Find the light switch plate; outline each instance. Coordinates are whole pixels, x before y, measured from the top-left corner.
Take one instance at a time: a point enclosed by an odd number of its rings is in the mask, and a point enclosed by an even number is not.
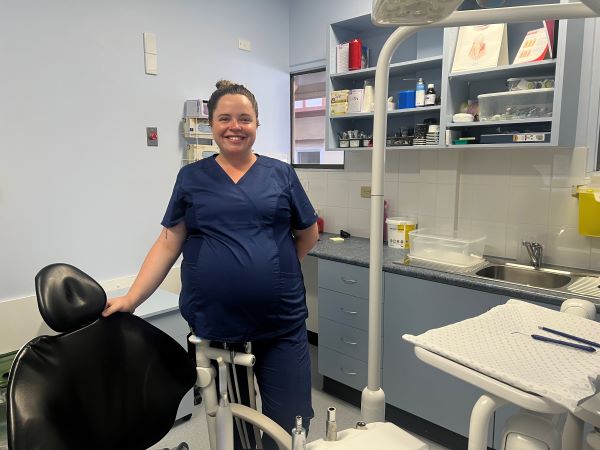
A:
[[[145,53],[145,73],[151,75],[157,75],[157,54]]]
[[[371,186],[361,186],[360,196],[363,198],[370,198],[371,196]]]
[[[148,32],[144,32],[143,34],[144,50],[145,53],[157,54],[157,50],[156,35],[153,33]]]

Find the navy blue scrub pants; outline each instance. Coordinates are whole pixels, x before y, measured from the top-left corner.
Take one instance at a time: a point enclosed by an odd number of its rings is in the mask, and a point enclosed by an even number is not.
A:
[[[262,413],[273,420],[289,433],[295,425],[295,417],[299,415],[303,418],[304,426],[308,432],[310,420],[314,415],[311,399],[311,367],[308,341],[305,323],[303,322],[299,327],[283,335],[274,338],[252,341],[252,352],[256,357],[254,371],[260,394],[262,405]],[[236,366],[238,380],[240,387],[241,403],[249,405],[248,394],[246,368],[241,366]],[[269,436],[263,435],[262,441],[264,450],[278,449],[275,443]],[[237,431],[234,425],[235,450],[242,448]],[[248,423],[247,428],[253,448],[255,448],[252,428]],[[243,345],[232,344],[227,347],[239,351],[243,351]],[[222,345],[212,343],[217,346]]]

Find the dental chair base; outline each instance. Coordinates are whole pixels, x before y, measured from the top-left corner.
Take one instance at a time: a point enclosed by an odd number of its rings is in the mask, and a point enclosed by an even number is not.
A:
[[[375,448],[378,450],[430,450],[429,445],[420,440],[393,424],[388,422],[376,422],[367,424],[365,427],[344,430],[337,433],[337,441],[326,441],[321,439],[307,444],[307,450],[363,450],[369,448]]]

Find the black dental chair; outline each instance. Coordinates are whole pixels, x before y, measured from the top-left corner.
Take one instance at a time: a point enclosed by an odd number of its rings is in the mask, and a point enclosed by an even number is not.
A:
[[[8,442],[10,450],[138,450],[147,449],[164,437],[173,425],[180,401],[196,380],[195,364],[183,348],[170,337],[142,319],[127,313],[116,313],[107,318],[100,317],[106,302],[106,294],[100,285],[80,270],[67,264],[54,264],[41,269],[35,280],[39,311],[46,323],[61,335],[41,336],[30,341],[18,352],[10,372],[8,386]]]

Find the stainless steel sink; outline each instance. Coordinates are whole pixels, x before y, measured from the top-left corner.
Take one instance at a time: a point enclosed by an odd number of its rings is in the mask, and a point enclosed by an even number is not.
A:
[[[565,273],[546,269],[535,269],[531,267],[512,265],[490,265],[476,272],[476,275],[492,279],[537,287],[541,288],[556,289],[566,286],[573,278]]]

